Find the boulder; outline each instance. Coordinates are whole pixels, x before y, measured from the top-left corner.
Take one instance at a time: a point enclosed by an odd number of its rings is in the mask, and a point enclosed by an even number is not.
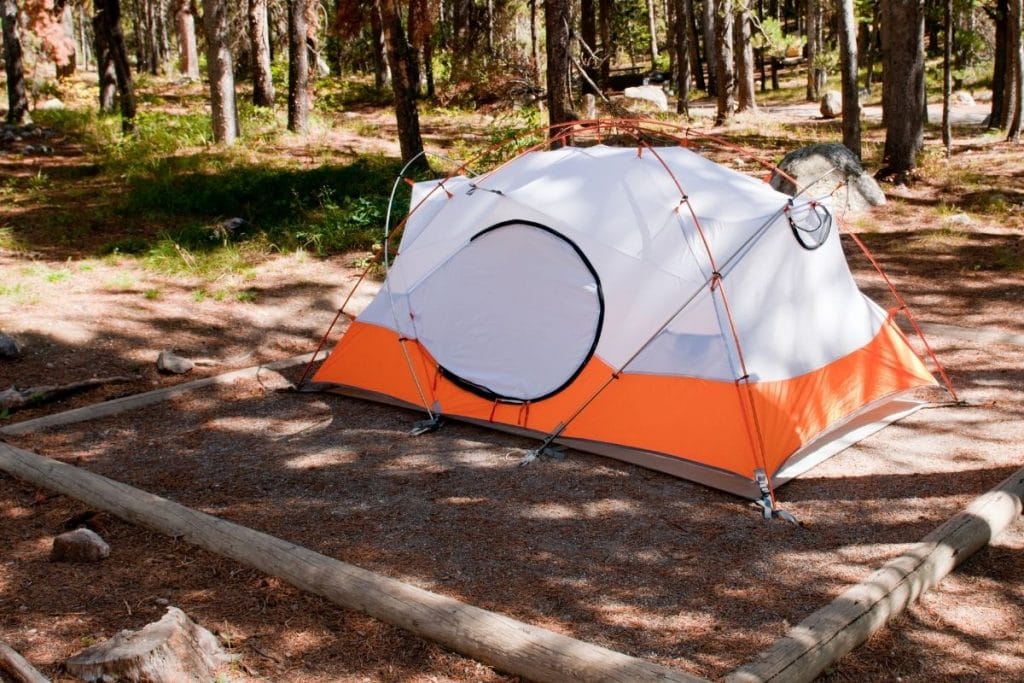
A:
[[[14,359],[20,357],[22,350],[20,344],[12,337],[4,333],[0,332],[0,359]]]
[[[832,197],[832,210],[838,213],[856,213],[886,203],[885,196],[878,184],[863,168],[858,158],[843,145],[836,143],[819,143],[795,150],[786,155],[780,163],[779,168],[785,175],[776,170],[772,175],[770,183],[774,188],[791,196],[802,190],[801,197],[812,198]],[[789,178],[796,180],[796,186]]]
[[[950,102],[952,106],[974,106],[976,103],[974,98],[968,91],[959,90],[952,93],[950,97]]]
[[[215,679],[215,670],[224,663],[232,659],[223,652],[215,636],[208,630],[198,625],[178,608],[171,606],[160,620],[149,624],[137,631],[122,631],[109,640],[90,647],[78,653],[65,663],[66,671],[88,683],[116,681],[139,683],[176,683],[182,681],[211,681]]]
[[[59,98],[51,98],[46,100],[36,107],[41,110],[63,110],[66,108],[64,103]]]
[[[93,562],[98,562],[108,557],[110,553],[110,546],[95,532],[86,528],[79,528],[54,537],[50,560],[56,562],[88,563]]]
[[[668,102],[667,97],[664,91],[660,86],[652,85],[640,85],[642,86],[626,87],[623,93],[627,99],[641,100],[653,104],[660,112],[668,111]]]
[[[162,372],[173,374],[184,374],[189,372],[195,367],[195,363],[191,360],[177,355],[171,350],[164,350],[160,352],[157,361],[157,369]]]
[[[827,92],[821,97],[820,110],[822,116],[827,119],[834,119],[841,115],[842,111],[842,97],[840,92],[832,90]]]

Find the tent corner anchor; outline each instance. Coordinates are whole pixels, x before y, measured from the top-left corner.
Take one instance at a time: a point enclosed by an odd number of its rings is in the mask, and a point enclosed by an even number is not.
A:
[[[412,436],[417,436],[438,431],[444,424],[439,402],[435,402],[428,411],[428,419],[415,422],[409,433]]]
[[[754,501],[754,505],[760,508],[766,521],[776,518],[781,519],[800,528],[800,523],[794,515],[778,507],[777,502],[773,502],[773,498],[768,483],[768,478],[763,469],[759,468],[755,470],[755,479],[760,491],[761,498]]]

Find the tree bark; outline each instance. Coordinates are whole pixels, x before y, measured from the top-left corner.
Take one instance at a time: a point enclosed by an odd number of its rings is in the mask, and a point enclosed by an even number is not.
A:
[[[702,0],[702,29],[704,45],[704,60],[707,65],[707,91],[710,96],[716,96],[718,92],[717,83],[718,56],[717,41],[717,33],[716,0]]]
[[[840,59],[842,102],[842,120],[843,144],[859,158],[861,153],[860,105],[857,80],[858,58],[853,0],[840,0],[838,15]]]
[[[672,28],[675,42],[676,55],[675,66],[678,97],[677,104],[677,113],[689,115],[689,95],[691,74],[690,63],[690,7],[691,3],[687,0],[674,0],[675,20]]]
[[[228,8],[225,0],[203,0],[203,15],[207,46],[207,64],[211,95],[211,110],[214,138],[215,142],[225,145],[232,145],[239,135],[235,93],[233,62],[229,46],[228,29]]]
[[[1009,10],[1009,0],[996,0],[996,4],[993,19],[995,25],[993,74],[991,79],[992,91],[991,110],[988,124],[990,128],[1002,128],[1005,108],[1005,85],[1008,60],[1008,39],[1007,26]]]
[[[689,54],[691,73],[694,79],[697,89],[706,91],[707,87],[704,74],[704,66],[702,61],[699,41],[698,37],[700,34],[697,24],[697,19],[694,12],[694,0],[685,0],[687,7],[688,27],[687,25]]]
[[[135,128],[134,119],[136,112],[133,84],[124,37],[120,24],[121,11],[120,0],[94,0],[96,19],[95,25],[102,34],[106,49],[113,64],[119,97],[122,120],[122,130],[126,133],[133,132]]]
[[[615,3],[611,0],[599,0],[599,29],[602,61],[600,70],[601,86],[606,88],[609,80],[611,67],[615,56],[615,47],[612,36],[612,23]]]
[[[17,24],[18,12],[16,0],[0,0],[0,4],[4,53],[8,103],[7,122],[16,125],[22,124],[26,119],[28,112],[28,102],[24,74],[23,53]]]
[[[570,38],[569,29],[571,18],[571,0],[546,0],[545,5],[546,54],[547,60],[547,101],[551,126],[574,120],[570,99]],[[551,130],[551,136],[557,135],[560,131]]]
[[[808,101],[816,102],[820,100],[822,90],[825,84],[826,74],[821,65],[821,54],[823,50],[823,8],[820,0],[807,0],[806,7],[807,47],[807,97]]]
[[[117,86],[116,73],[112,54],[108,44],[106,36],[98,16],[92,18],[98,76],[99,98],[99,112],[103,114],[111,114],[115,111]]]
[[[380,2],[377,0],[369,6],[371,32],[370,36],[373,55],[375,86],[379,89],[389,85],[391,80],[389,68],[386,58],[381,15]]]
[[[717,108],[715,125],[723,125],[731,118],[736,108],[734,94],[735,78],[733,48],[733,0],[714,0],[715,11],[716,80],[717,96]],[[709,4],[713,0],[704,0]]]
[[[307,35],[306,16],[306,8],[307,0],[288,0],[287,6],[288,16],[288,47],[289,69],[288,92],[288,130],[298,134],[305,134],[308,128],[309,104],[309,58],[306,40]]]
[[[1020,138],[1022,117],[1022,107],[1024,107],[1024,51],[1022,51],[1021,29],[1022,19],[1022,0],[1009,0],[1009,14],[1008,31],[1010,39],[1008,54],[1007,72],[1012,74],[1012,89],[1008,89],[1008,97],[1012,114],[1009,118],[1007,141],[1019,142]]]
[[[580,37],[585,45],[596,54],[597,46],[597,14],[594,0],[580,0]],[[584,50],[585,57],[584,59],[586,75],[596,84],[600,79],[599,70]],[[592,86],[584,78],[583,92],[597,94]]]
[[[423,153],[423,145],[420,131],[416,98],[416,88],[411,78],[410,67],[410,50],[396,0],[380,0],[383,32],[389,61],[392,69],[392,87],[395,99],[396,119],[402,158],[405,163],[413,162],[411,169],[418,170],[429,170],[429,165]]]
[[[916,166],[916,158],[923,146],[924,56],[923,48],[924,34],[924,15],[922,3],[918,0],[882,0],[882,15],[883,113],[886,135],[883,157],[884,168],[877,174],[883,178],[892,178],[899,182],[905,181]]]
[[[271,71],[270,46],[267,4],[267,0],[249,0],[248,7],[248,21],[253,77],[253,105],[261,107],[273,107],[275,94]]]
[[[737,111],[752,111],[757,109],[755,94],[754,59],[751,37],[751,21],[749,5],[749,0],[735,0],[735,11],[733,33],[736,55],[737,79]]]
[[[650,53],[652,61],[652,71],[656,68],[659,57],[659,51],[657,37],[657,29],[655,5],[655,0],[647,0],[648,14],[648,25],[650,36]]]
[[[947,159],[951,156],[952,135],[951,118],[952,68],[953,24],[953,0],[944,0],[943,71],[943,99],[942,122],[942,138]]]
[[[180,70],[183,75],[190,80],[197,81],[200,77],[198,52],[195,25],[195,16],[192,5],[192,0],[179,0],[176,10],[176,15],[178,31],[180,52]]]

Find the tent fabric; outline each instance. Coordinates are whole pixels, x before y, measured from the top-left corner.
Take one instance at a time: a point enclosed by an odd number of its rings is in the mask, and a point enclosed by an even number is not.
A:
[[[556,431],[564,442],[756,497],[755,472],[795,471],[791,458],[814,460],[808,444],[824,449],[853,432],[844,427],[869,412],[875,425],[908,408],[900,393],[935,382],[888,315],[856,288],[835,230],[813,233],[823,242],[809,249],[798,232],[815,228],[828,213],[816,202],[797,200],[681,147],[627,149],[599,145],[530,152],[484,176],[416,183],[398,255],[379,294],[353,324],[313,379],[341,390],[418,407],[437,407],[442,414],[542,436]]]

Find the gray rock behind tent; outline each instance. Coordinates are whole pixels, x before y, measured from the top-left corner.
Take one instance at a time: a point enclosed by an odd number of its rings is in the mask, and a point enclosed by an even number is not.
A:
[[[885,195],[875,180],[865,172],[858,158],[843,145],[836,143],[820,143],[801,148],[787,154],[779,164],[779,169],[796,180],[797,186],[778,171],[774,172],[770,181],[773,188],[790,195],[795,195],[799,189],[805,188],[800,196],[808,198],[823,198],[831,195],[833,210],[838,213],[857,213],[886,203]]]

